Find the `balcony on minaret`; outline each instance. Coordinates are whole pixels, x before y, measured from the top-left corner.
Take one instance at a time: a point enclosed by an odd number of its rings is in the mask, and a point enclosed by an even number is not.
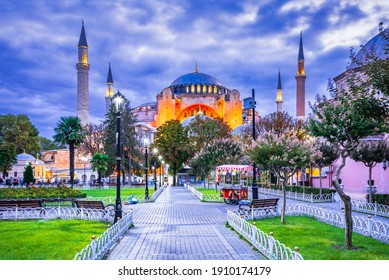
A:
[[[297,75],[305,75],[304,62],[304,60],[299,60],[298,63],[298,71]]]
[[[87,47],[81,46],[80,45],[78,52],[78,63],[85,64],[83,65],[88,65],[88,51]]]

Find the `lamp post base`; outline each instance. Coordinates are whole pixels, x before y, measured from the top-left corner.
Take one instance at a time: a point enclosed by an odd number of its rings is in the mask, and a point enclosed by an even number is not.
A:
[[[119,198],[116,199],[115,208],[115,213],[114,224],[122,218],[122,206],[121,199]]]

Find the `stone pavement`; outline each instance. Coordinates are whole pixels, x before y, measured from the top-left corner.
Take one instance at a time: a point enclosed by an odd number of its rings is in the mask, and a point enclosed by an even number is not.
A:
[[[227,208],[232,207],[223,203],[207,203],[201,202],[188,190],[182,187],[167,187],[154,203],[144,203],[131,206],[133,210],[134,227],[129,230],[122,239],[111,251],[107,259],[112,260],[216,260],[249,260],[266,259],[250,245],[239,238],[238,234],[226,227]]]

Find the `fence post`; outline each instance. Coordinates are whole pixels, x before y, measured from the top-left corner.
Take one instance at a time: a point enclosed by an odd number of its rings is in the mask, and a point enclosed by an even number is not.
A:
[[[372,216],[368,215],[368,232],[369,236],[372,236],[372,230],[371,217]]]
[[[271,256],[273,260],[274,258],[274,243],[273,232],[270,232],[269,235],[268,240],[269,248],[268,248],[270,256]]]
[[[313,205],[313,194],[311,192],[311,202]],[[298,248],[298,247],[297,246],[297,248]]]
[[[18,206],[16,204],[16,215],[15,216],[17,221],[18,217]]]
[[[374,207],[374,215],[377,216],[378,205],[376,201],[375,200]]]
[[[294,249],[296,250],[293,252],[294,258],[294,260],[299,260],[299,258],[297,257],[299,254],[299,247],[297,246],[296,245]]]
[[[91,247],[92,256],[92,260],[94,260],[97,252],[95,251],[97,251],[97,247],[96,236],[92,236],[91,239],[92,237],[92,241],[90,245]]]

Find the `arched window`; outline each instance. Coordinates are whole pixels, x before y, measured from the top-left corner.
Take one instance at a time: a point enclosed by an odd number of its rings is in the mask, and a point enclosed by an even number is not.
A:
[[[207,86],[205,85],[203,85],[203,93],[206,93],[207,91]]]
[[[191,88],[191,93],[195,93],[195,87],[192,83]]]
[[[208,93],[210,93],[211,95],[212,91],[212,86],[210,84],[208,87]]]
[[[197,93],[201,93],[201,85],[198,84],[197,87]]]
[[[214,86],[214,93],[218,93],[218,90],[216,86]]]
[[[191,116],[194,116],[194,110],[191,110]]]
[[[186,86],[186,93],[189,93],[189,86]]]
[[[184,111],[183,117],[186,118],[187,117],[187,113],[185,112]]]

